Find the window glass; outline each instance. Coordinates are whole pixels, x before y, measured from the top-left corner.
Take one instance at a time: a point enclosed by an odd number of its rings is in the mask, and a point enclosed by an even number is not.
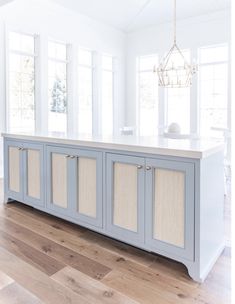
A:
[[[92,52],[90,50],[80,49],[79,48],[78,63],[81,65],[86,65],[90,67],[92,66]]]
[[[152,55],[150,56],[142,56],[138,58],[138,63],[139,69],[137,77],[138,77],[138,88],[139,110],[139,119],[138,127],[140,136],[152,136],[158,133],[158,80],[156,74],[153,73],[153,67],[158,64],[158,55]]]
[[[105,135],[112,135],[113,133],[113,58],[110,56],[103,55],[102,58],[102,134]]]
[[[92,134],[92,113],[93,91],[93,79],[92,56],[92,52],[90,51],[80,49],[79,51],[78,60],[79,64],[78,69],[78,92],[79,112],[78,123],[79,133]]]
[[[225,45],[217,45],[219,46],[214,46],[204,47],[199,49],[199,59],[201,64],[208,63],[213,63],[217,62],[226,61],[228,60],[228,47]]]
[[[9,33],[9,44],[10,48],[9,59],[9,94],[8,117],[9,120],[8,127],[11,132],[17,131],[18,132],[30,132],[35,130],[35,91],[34,87],[35,77],[34,54],[34,37],[32,36],[24,35],[16,33]]]
[[[218,50],[216,50],[216,46],[211,47],[199,49],[199,58],[201,58],[203,62],[200,64],[199,71],[199,91],[200,113],[200,132],[202,136],[218,136],[219,132],[215,130],[219,128],[223,129],[227,128],[227,113],[228,91],[228,65],[227,61],[223,61],[228,57],[224,56],[227,51],[225,46],[218,46]],[[204,61],[207,57],[208,63]],[[215,61],[211,62],[213,58]]]
[[[165,93],[166,93],[167,103],[167,128],[173,123],[177,123],[180,127],[182,134],[190,134],[190,87],[185,88],[168,88]],[[177,53],[173,55],[171,64],[173,64],[176,66],[182,64],[182,57]],[[183,50],[182,53],[186,60],[190,63],[190,50]]]
[[[113,60],[112,56],[107,55],[103,55],[102,58],[102,67],[105,71],[105,69],[108,70],[112,70],[113,68]]]
[[[49,100],[49,119],[48,128],[50,132],[67,132],[67,77],[66,46],[65,44],[50,42],[49,45],[49,51],[48,74],[48,78]],[[51,56],[54,55],[54,57]]]
[[[67,48],[66,44],[59,43],[55,42],[49,41],[48,46],[48,54],[49,58],[65,61],[66,61],[67,57],[66,52],[67,54]]]
[[[10,50],[15,51],[17,51],[32,54],[33,56],[34,52],[34,37],[31,35],[27,35],[14,32],[10,32],[9,35],[9,46]]]

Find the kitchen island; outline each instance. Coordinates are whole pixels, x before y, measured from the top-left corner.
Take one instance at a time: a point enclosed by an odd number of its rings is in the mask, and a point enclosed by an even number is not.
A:
[[[220,142],[204,140],[171,139],[159,137],[154,138],[125,136],[117,137],[101,137],[83,136],[76,134],[9,134],[3,134],[4,140],[4,187],[6,204],[16,200],[48,213],[145,250],[159,254],[183,263],[187,267],[189,274],[195,281],[202,282],[206,277],[224,248],[223,221],[224,182],[223,171],[223,146]]]

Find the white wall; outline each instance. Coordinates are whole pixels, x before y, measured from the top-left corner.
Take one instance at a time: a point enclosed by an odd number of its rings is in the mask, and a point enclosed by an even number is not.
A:
[[[115,116],[115,127],[116,131],[124,125],[136,126],[136,56],[158,53],[160,57],[171,47],[173,30],[172,23],[163,24],[147,28],[126,34],[118,30],[89,18],[56,5],[46,0],[16,0],[0,9],[0,127],[0,132],[5,128],[5,72],[4,68],[5,64],[5,50],[4,39],[5,31],[4,26],[8,30],[14,30],[36,34],[40,36],[41,49],[42,53],[39,59],[43,63],[40,72],[42,83],[40,87],[40,98],[38,106],[46,110],[48,106],[46,81],[43,80],[47,74],[46,68],[47,58],[47,42],[49,38],[63,41],[76,47],[81,46],[89,48],[101,53],[108,53],[114,55],[119,60],[118,79],[116,88],[117,98],[114,106]],[[230,21],[229,11],[222,11],[216,13],[177,21],[177,27],[178,43],[181,48],[191,48],[193,58],[198,47],[208,45],[227,42],[229,41]],[[162,124],[162,118],[164,105],[164,101],[161,97],[159,100],[159,123]],[[192,99],[191,111],[195,111],[196,101]],[[2,154],[0,152],[0,178],[2,175],[1,162]],[[40,124],[44,127],[46,124],[42,117]]]
[[[118,59],[119,67],[117,73],[116,85],[117,99],[114,106],[115,114],[115,126],[116,132],[124,123],[124,106],[125,90],[124,92],[125,83],[124,79],[126,35],[122,32],[111,27],[74,12],[63,7],[46,0],[17,0],[0,8],[0,102],[0,132],[5,129],[5,109],[4,107],[6,98],[5,91],[5,45],[4,40],[5,30],[15,30],[20,32],[39,35],[41,47],[41,52],[39,60],[42,62],[40,70],[40,99],[37,105],[46,111],[48,106],[46,81],[47,75],[46,65],[47,61],[47,43],[48,39],[53,39],[71,44],[75,51],[78,46],[88,48],[97,52],[111,54]],[[1,163],[2,155],[1,138],[0,141],[0,178],[2,175],[2,168]],[[47,122],[42,118],[39,124],[43,127]]]
[[[127,41],[127,60],[126,107],[126,125],[136,126],[136,57],[151,54],[159,54],[160,58],[169,50],[173,43],[173,27],[172,23],[166,23],[136,31],[128,34]],[[212,14],[200,16],[177,21],[177,40],[180,48],[190,48],[191,50],[192,57],[196,57],[197,48],[203,46],[224,43],[228,43],[230,39],[230,15],[229,11],[223,11]],[[161,123],[163,112],[163,110],[159,118]],[[161,111],[164,105],[159,104]],[[162,99],[160,98],[159,102],[161,103]],[[195,105],[192,105],[192,111]]]

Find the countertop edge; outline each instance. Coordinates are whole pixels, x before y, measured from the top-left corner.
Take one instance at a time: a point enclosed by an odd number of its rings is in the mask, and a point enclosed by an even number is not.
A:
[[[156,154],[166,156],[171,156],[196,159],[202,159],[222,150],[223,150],[224,146],[222,143],[217,145],[216,147],[210,148],[204,151],[186,150],[180,149],[156,147],[146,146],[139,146],[135,144],[117,143],[112,143],[95,141],[74,139],[70,139],[37,135],[16,134],[2,133],[2,137],[6,138],[15,139],[29,140],[49,143],[58,144],[68,144],[78,146],[93,148],[107,149],[114,150],[129,152],[133,152],[151,154]]]

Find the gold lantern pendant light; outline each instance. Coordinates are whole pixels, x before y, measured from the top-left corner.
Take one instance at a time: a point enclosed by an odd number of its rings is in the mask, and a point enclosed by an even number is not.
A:
[[[190,65],[184,57],[182,52],[178,46],[176,42],[176,0],[174,0],[174,42],[172,47],[168,53],[163,59],[158,68],[154,67],[154,72],[157,72],[159,81],[159,86],[167,88],[183,88],[188,87],[192,85],[192,76],[196,73],[197,69],[197,65]]]

